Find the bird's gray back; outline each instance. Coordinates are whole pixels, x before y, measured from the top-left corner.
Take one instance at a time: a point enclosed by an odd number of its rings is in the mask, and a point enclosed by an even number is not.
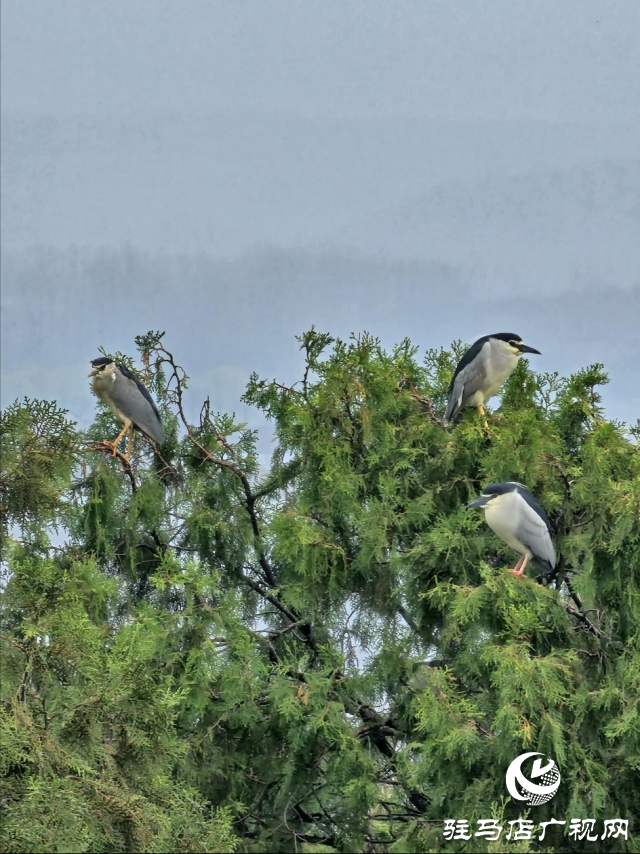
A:
[[[483,342],[479,341],[468,351],[459,363],[449,388],[449,397],[444,420],[449,421],[453,420],[470,398],[477,392],[482,389],[484,377],[484,356],[489,345],[488,339]]]
[[[518,496],[520,504],[518,515],[518,523],[515,533],[518,538],[531,552],[533,556],[551,569],[555,568],[556,560],[555,550],[551,535],[552,530],[550,522],[546,513],[539,503],[530,494],[519,489],[513,494]]]
[[[118,372],[109,393],[114,403],[141,431],[158,444],[164,443],[165,435],[157,408],[146,388],[123,366],[118,365]]]

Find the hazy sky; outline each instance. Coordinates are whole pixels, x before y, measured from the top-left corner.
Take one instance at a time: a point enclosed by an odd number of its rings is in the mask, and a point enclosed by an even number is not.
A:
[[[2,110],[86,112],[158,110],[197,111],[216,110],[283,111],[326,117],[417,116],[493,119],[579,120],[589,122],[638,123],[640,96],[640,4],[635,0],[616,0],[612,3],[587,0],[356,0],[253,0],[108,0],[2,0]]]
[[[190,368],[196,393],[211,394],[217,408],[241,410],[239,399],[250,372],[296,380],[301,363],[294,337],[312,324],[341,336],[367,329],[389,346],[408,334],[422,349],[507,328],[543,350],[539,370],[567,372],[600,360],[612,375],[604,396],[611,415],[631,421],[640,415],[634,364],[640,362],[640,4],[637,0],[441,0],[254,0],[1,0],[2,270],[2,404],[17,396],[55,397],[85,425],[94,407],[85,374],[98,346],[133,351],[133,335],[165,327],[168,343]]]

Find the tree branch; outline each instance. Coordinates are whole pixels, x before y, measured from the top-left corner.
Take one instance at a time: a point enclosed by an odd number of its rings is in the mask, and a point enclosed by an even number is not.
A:
[[[302,622],[296,614],[285,606],[273,593],[266,591],[256,582],[248,576],[241,572],[240,576],[243,581],[253,590],[276,607],[279,611],[289,619],[292,624],[298,625]]]
[[[275,575],[261,543],[260,529],[256,512],[256,504],[257,496],[253,494],[250,483],[246,474],[237,463],[217,457],[205,448],[194,435],[193,431],[186,417],[183,398],[183,385],[187,374],[175,362],[173,355],[161,345],[157,345],[156,350],[165,355],[160,357],[160,362],[166,362],[171,366],[172,372],[167,385],[175,379],[175,387],[174,398],[180,418],[189,439],[199,450],[205,459],[215,465],[230,470],[239,480],[245,496],[245,506],[249,516],[255,542],[255,546],[259,562],[265,577],[266,582],[272,587],[278,587]],[[209,420],[210,424],[214,430],[218,442],[231,453],[230,447],[213,422]]]
[[[563,603],[564,609],[572,616],[578,619],[584,626],[586,630],[592,633],[599,638],[605,637],[604,633],[591,622],[584,612],[577,610],[567,603]]]
[[[111,446],[103,442],[97,442],[93,443],[86,443],[88,448],[93,451],[109,452],[109,455],[117,457],[121,463],[123,470],[128,477],[131,483],[132,493],[137,492],[137,485],[130,462],[122,453],[118,451],[114,454]]]

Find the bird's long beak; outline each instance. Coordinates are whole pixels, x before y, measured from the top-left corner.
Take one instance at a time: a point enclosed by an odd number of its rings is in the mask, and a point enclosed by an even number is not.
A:
[[[541,355],[540,351],[527,345],[521,344],[519,347],[521,353],[529,353]]]
[[[90,372],[86,375],[89,377],[91,377],[95,375],[99,372],[97,368],[92,368]]]
[[[481,507],[487,504],[490,500],[492,496],[481,496],[467,505],[466,505],[465,509],[476,508]]]

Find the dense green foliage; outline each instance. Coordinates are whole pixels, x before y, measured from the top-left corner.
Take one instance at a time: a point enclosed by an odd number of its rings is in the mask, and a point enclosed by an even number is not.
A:
[[[307,370],[293,387],[251,378],[245,399],[268,416],[276,437],[270,466],[260,465],[254,433],[204,404],[195,425],[184,414],[200,405],[190,399],[185,375],[155,333],[138,339],[146,381],[158,399],[168,438],[159,457],[138,437],[131,467],[101,452],[95,442],[115,436],[120,426],[101,408],[88,433],[80,434],[55,403],[24,400],[2,414],[2,513],[3,563],[1,737],[2,851],[112,852],[125,851],[579,851],[586,846],[551,827],[544,842],[445,841],[442,819],[556,820],[629,818],[629,838],[603,841],[592,850],[640,851],[640,462],[636,434],[604,418],[597,389],[607,378],[597,364],[567,379],[533,374],[523,361],[510,380],[486,433],[473,409],[448,431],[441,422],[446,390],[459,351],[430,351],[422,365],[408,341],[387,353],[368,335],[343,343],[312,331],[301,337]],[[556,528],[560,570],[554,577],[518,579],[503,572],[515,557],[487,528],[481,514],[463,510],[487,481],[523,481],[546,507]],[[528,749],[556,758],[563,782],[553,801],[525,812],[506,793],[504,777],[510,761]]]

